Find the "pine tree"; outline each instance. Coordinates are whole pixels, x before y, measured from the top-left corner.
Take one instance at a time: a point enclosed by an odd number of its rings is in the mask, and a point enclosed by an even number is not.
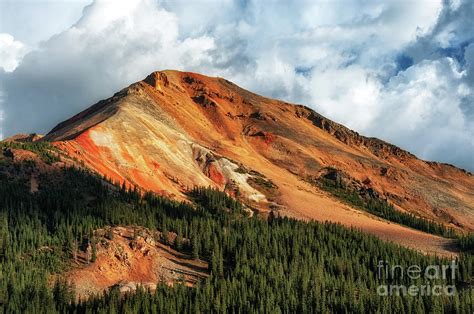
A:
[[[197,240],[197,237],[193,237],[192,240],[192,256],[195,260],[199,259],[199,244]]]
[[[179,233],[176,237],[175,242],[175,246],[178,251],[181,251],[183,248],[183,237]]]
[[[163,229],[161,236],[161,239],[164,244],[168,244],[169,242],[169,233],[167,229]]]
[[[91,247],[92,246],[91,258],[91,262],[94,263],[96,261],[97,257],[97,251],[96,242],[94,238],[92,241]]]

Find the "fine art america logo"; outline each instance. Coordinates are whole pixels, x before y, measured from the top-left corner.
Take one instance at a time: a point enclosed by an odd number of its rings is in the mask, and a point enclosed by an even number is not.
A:
[[[449,296],[456,294],[456,288],[454,284],[456,273],[458,266],[454,260],[450,264],[440,265],[429,265],[423,268],[418,265],[403,266],[401,265],[390,265],[387,261],[379,260],[377,267],[378,270],[377,275],[379,280],[383,282],[388,282],[388,284],[382,284],[377,287],[377,293],[381,296],[436,296],[444,295]]]

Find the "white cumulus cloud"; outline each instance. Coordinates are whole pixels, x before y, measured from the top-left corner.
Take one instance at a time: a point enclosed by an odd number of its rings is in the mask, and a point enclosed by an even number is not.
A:
[[[3,103],[5,118],[3,125],[5,134],[9,135],[20,132],[44,132],[63,119],[91,105],[102,98],[107,97],[129,84],[142,78],[154,70],[168,68],[187,69],[191,68],[205,72],[203,67],[211,58],[207,52],[215,47],[213,39],[204,35],[191,38],[179,39],[178,21],[175,15],[161,8],[153,1],[122,1],[118,6],[116,1],[96,1],[85,9],[83,17],[73,26],[65,31],[40,44],[38,49],[33,51],[26,56],[14,73],[2,77],[5,99]]]
[[[9,34],[5,33],[0,33],[0,68],[7,72],[12,72],[16,68],[23,57],[26,53],[27,49],[23,43],[14,39],[14,37]]]

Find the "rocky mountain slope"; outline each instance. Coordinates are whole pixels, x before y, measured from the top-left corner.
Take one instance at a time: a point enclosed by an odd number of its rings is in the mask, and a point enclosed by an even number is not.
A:
[[[468,172],[448,165],[420,160],[408,152],[378,139],[365,137],[320,115],[309,108],[263,97],[247,91],[224,79],[177,71],[163,71],[154,73],[56,126],[42,141],[52,141],[56,147],[92,169],[114,180],[180,199],[186,199],[185,191],[192,186],[215,186],[241,198],[250,207],[263,214],[273,212],[303,219],[331,220],[356,227],[390,240],[427,251],[435,247],[444,249],[448,244],[447,240],[415,230],[388,222],[352,207],[322,190],[317,183],[321,177],[333,172],[360,193],[379,199],[386,200],[402,212],[409,212],[460,230],[474,231],[474,177]]]

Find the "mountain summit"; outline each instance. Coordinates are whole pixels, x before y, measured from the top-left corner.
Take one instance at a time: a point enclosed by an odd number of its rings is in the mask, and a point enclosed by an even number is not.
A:
[[[365,137],[322,116],[309,108],[259,96],[223,79],[193,73],[174,71],[159,71],[152,74],[58,125],[43,138],[94,170],[116,181],[184,200],[188,188],[194,186],[213,186],[240,198],[255,212],[262,214],[272,213],[305,219],[330,220],[353,226],[412,247],[443,240],[425,233],[382,220],[337,197],[324,188],[328,182],[337,187],[342,186],[361,198],[386,202],[399,213],[408,213],[458,229],[474,230],[474,178],[470,173],[449,165],[423,161],[400,148],[378,139]]]

